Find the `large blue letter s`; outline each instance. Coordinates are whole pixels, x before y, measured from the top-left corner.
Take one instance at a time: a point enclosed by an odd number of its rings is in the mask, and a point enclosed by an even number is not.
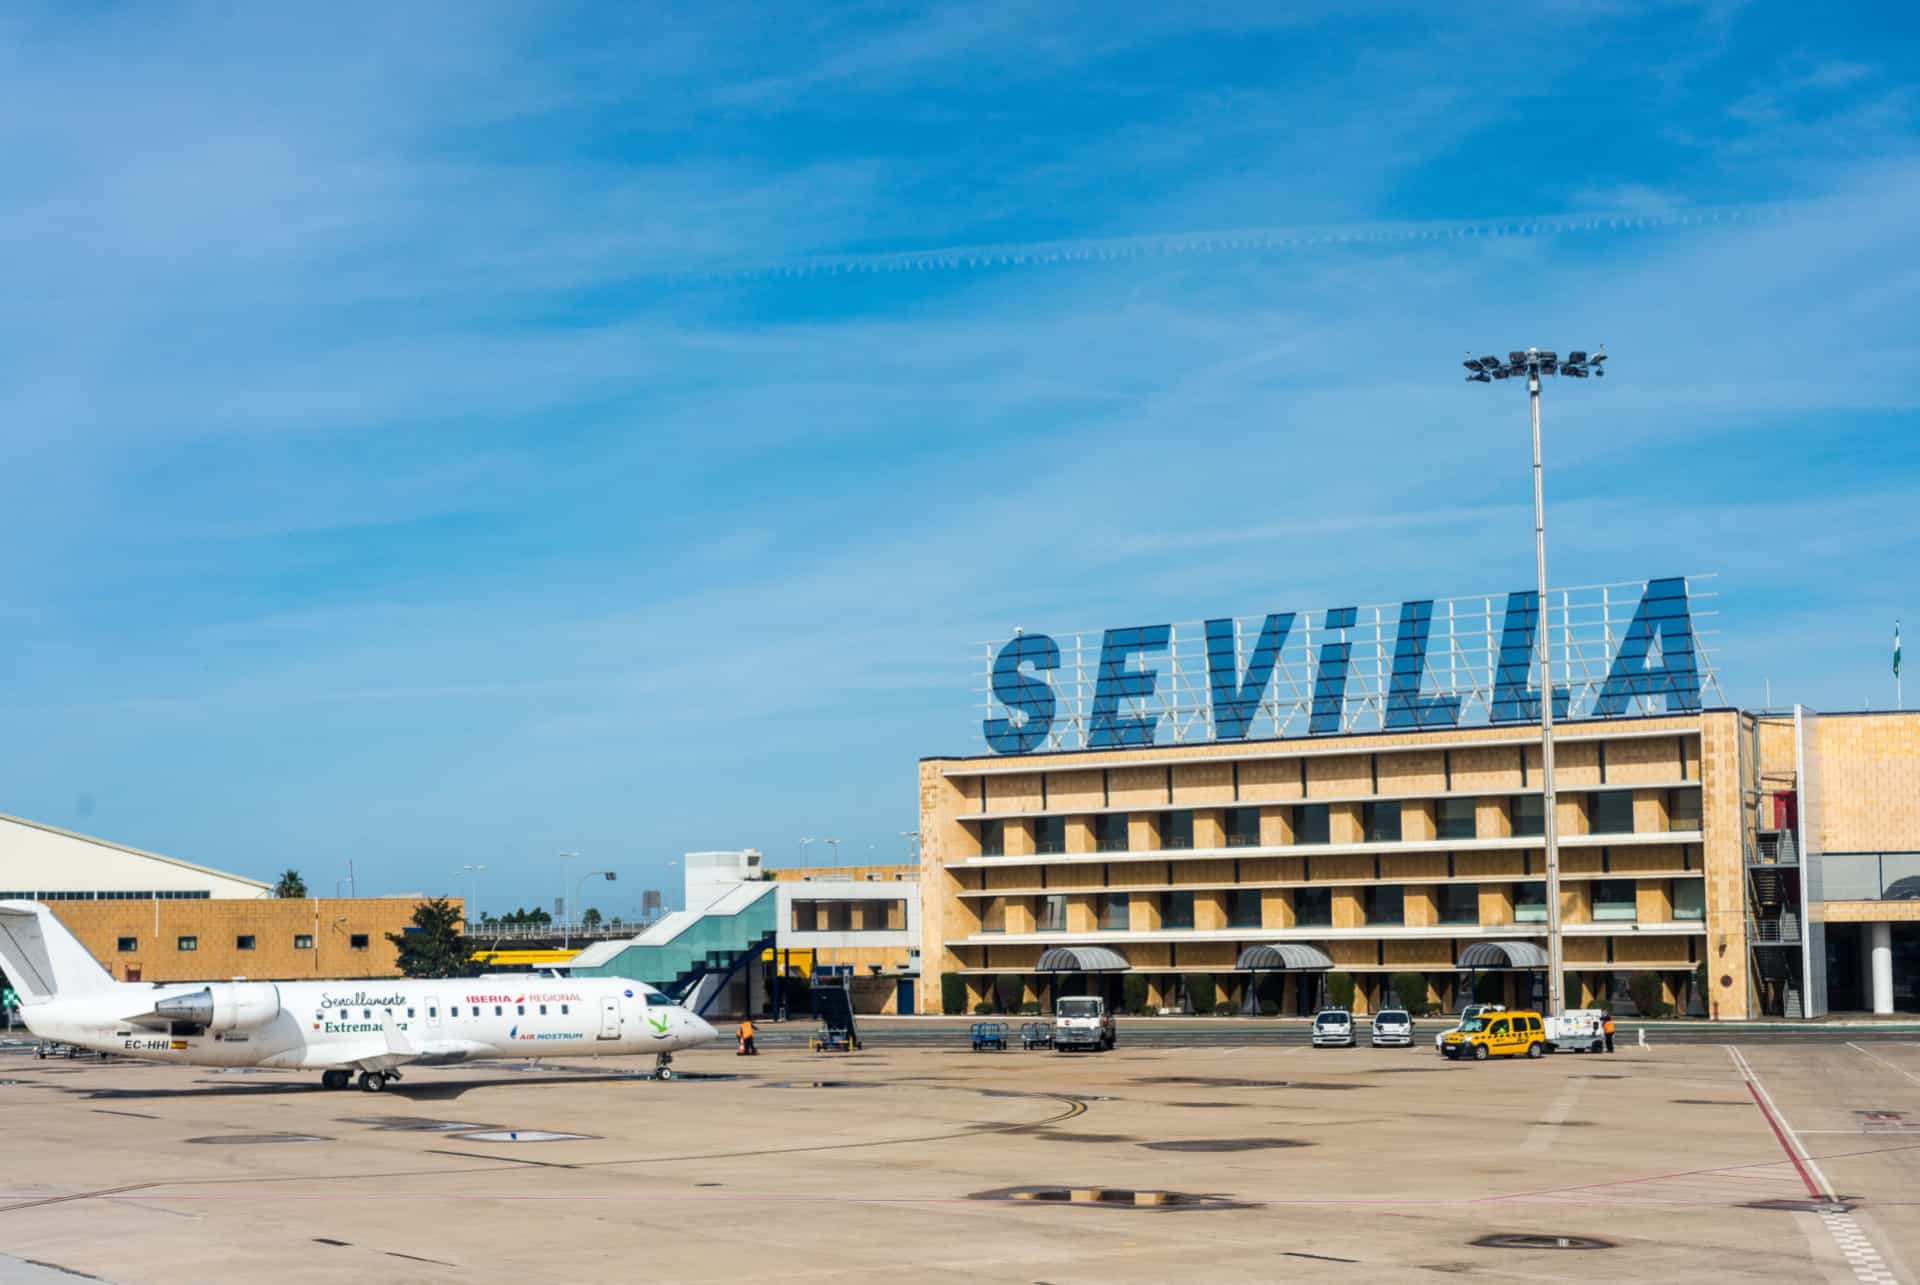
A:
[[[1056,641],[1047,635],[1017,635],[1002,647],[995,657],[992,674],[992,695],[1010,711],[1019,711],[1025,718],[1017,724],[1007,717],[987,718],[983,723],[983,732],[991,748],[997,753],[1023,753],[1042,743],[1050,732],[1057,701],[1049,684],[1035,673],[1032,677],[1021,671],[1029,664],[1035,671],[1058,669],[1061,657]]]

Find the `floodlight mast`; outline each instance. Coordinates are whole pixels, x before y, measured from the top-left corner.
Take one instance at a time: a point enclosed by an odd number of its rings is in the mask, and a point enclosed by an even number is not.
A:
[[[1555,352],[1533,348],[1509,353],[1506,364],[1493,357],[1466,358],[1467,381],[1483,383],[1525,375],[1528,385],[1531,419],[1535,551],[1538,595],[1535,631],[1540,671],[1540,709],[1542,736],[1543,845],[1545,850],[1548,953],[1548,1015],[1557,1017],[1565,1011],[1562,926],[1553,742],[1553,688],[1549,637],[1540,412],[1541,374],[1562,374],[1577,378],[1604,376],[1604,347],[1591,354],[1573,349],[1563,362]]]

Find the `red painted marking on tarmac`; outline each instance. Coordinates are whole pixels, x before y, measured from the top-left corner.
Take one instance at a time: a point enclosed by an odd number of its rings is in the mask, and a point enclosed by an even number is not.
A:
[[[1762,1113],[1780,1146],[1797,1172],[1811,1197],[1821,1200],[1833,1199],[1830,1194],[1821,1191],[1791,1144],[1780,1124],[1766,1103],[1750,1078],[1745,1083],[1755,1104]]]

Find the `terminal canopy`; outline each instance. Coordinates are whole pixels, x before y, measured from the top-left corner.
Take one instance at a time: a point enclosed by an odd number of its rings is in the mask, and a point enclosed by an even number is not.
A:
[[[1495,969],[1543,969],[1549,967],[1549,956],[1544,948],[1531,942],[1519,941],[1475,942],[1464,949],[1456,966],[1462,970]]]
[[[1235,965],[1236,971],[1327,971],[1333,969],[1333,962],[1327,954],[1315,947],[1299,943],[1278,943],[1250,946],[1242,951]]]
[[[1037,965],[1037,972],[1071,972],[1075,973],[1124,972],[1129,966],[1126,959],[1113,950],[1095,946],[1051,948],[1042,953]]]

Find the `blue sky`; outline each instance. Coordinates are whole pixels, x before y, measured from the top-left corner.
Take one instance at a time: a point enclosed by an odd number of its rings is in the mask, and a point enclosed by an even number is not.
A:
[[[0,20],[0,499],[8,518],[0,548],[0,809],[263,877],[292,864],[325,889],[354,861],[361,891],[459,891],[458,865],[485,862],[484,906],[552,899],[562,848],[620,870],[624,912],[682,850],[750,845],[795,862],[799,836],[841,837],[845,859],[904,855],[920,754],[980,749],[974,655],[1013,628],[1080,628],[1524,587],[1532,578],[1523,399],[1459,382],[1461,350],[1608,345],[1615,377],[1549,392],[1552,578],[1563,584],[1718,571],[1723,686],[1734,702],[1887,703],[1890,622],[1919,615],[1914,228],[1920,221],[1914,16],[1900,8],[1562,3],[1436,19],[1434,6],[1207,6],[1201,18],[1125,5],[811,8],[443,6],[11,6]]]

